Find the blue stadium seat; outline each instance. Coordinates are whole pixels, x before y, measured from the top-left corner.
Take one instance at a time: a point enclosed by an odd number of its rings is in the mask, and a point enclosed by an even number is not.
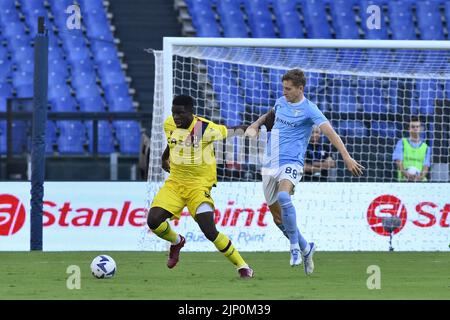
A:
[[[24,47],[17,48],[12,56],[12,60],[16,62],[16,63],[20,63],[27,60],[33,60],[34,58],[34,52],[32,47],[30,46],[22,46]]]
[[[237,95],[226,93],[222,93],[218,95],[219,97],[220,111],[221,115],[225,122],[226,126],[236,126],[242,124],[242,113],[245,108],[243,98]]]
[[[75,112],[77,103],[71,95],[70,89],[66,83],[62,84],[58,84],[49,88],[48,95],[48,99],[52,107],[52,111],[59,112]]]
[[[14,32],[19,26],[23,27],[18,31],[24,33],[25,29],[23,25],[20,20],[20,18],[18,14],[18,10],[14,7],[15,8],[5,8],[1,10],[0,11],[0,24],[3,28],[3,33],[6,37],[10,37],[8,36],[15,33]],[[11,29],[8,28],[11,27]]]
[[[67,67],[67,62],[62,58],[56,57],[56,54],[54,58],[49,56],[48,65],[49,72],[53,72],[58,73],[66,78],[68,78],[67,77],[69,73]]]
[[[59,97],[51,101],[52,111],[57,112],[76,112],[77,110],[77,103],[74,97],[70,96],[65,96],[67,97]]]
[[[75,91],[78,100],[79,99],[93,97],[99,96],[100,92],[99,88],[95,82],[76,82],[72,84]]]
[[[421,39],[426,40],[443,40],[444,38],[443,27],[441,22],[441,18],[439,10],[439,2],[427,0],[428,1],[418,1],[416,4],[416,14],[418,21],[418,25],[420,32]]]
[[[93,41],[91,45],[94,58],[96,61],[101,62],[115,59],[116,61],[118,58],[118,56],[116,47],[114,43],[110,43],[99,41]]]
[[[263,76],[263,71],[260,67],[244,66],[240,66],[238,70],[238,77],[240,86],[244,92],[245,98],[245,103],[253,105],[262,105],[266,106],[269,105],[269,88]]]
[[[339,112],[345,112],[354,113],[358,111],[357,94],[357,92],[355,88],[342,86],[338,88],[339,95],[338,96],[338,108]]]
[[[49,71],[48,76],[48,86],[51,87],[58,85],[62,85],[66,83],[66,76],[65,74],[60,72],[57,70],[52,70],[54,71]]]
[[[196,31],[198,37],[220,37],[220,31],[216,20],[215,15],[211,7],[211,4],[209,0],[192,0],[194,1],[189,1],[188,8],[190,14],[192,18],[192,23]]]
[[[69,51],[76,47],[87,47],[87,44],[85,39],[81,31],[82,30],[71,30],[61,34],[62,46],[69,55]],[[63,28],[66,28],[65,24]]]
[[[109,121],[100,120],[98,123],[98,150],[97,150],[99,154],[109,154],[115,152],[115,140],[112,131],[112,125]],[[93,153],[93,122],[89,121],[86,125],[86,129],[88,134],[89,142],[89,151]]]
[[[282,80],[282,76],[286,73],[286,70],[273,69],[269,69],[269,74],[268,72],[270,88],[273,97],[276,99],[282,96],[283,92],[283,88],[281,78]]]
[[[11,66],[12,64],[10,60],[6,60],[0,59],[0,79],[5,79],[10,75],[11,71]]]
[[[121,84],[115,84],[109,85],[104,87],[105,93],[106,96],[112,98],[110,99],[115,99],[121,97],[125,97],[130,95],[128,86],[124,83],[119,83]]]
[[[80,61],[82,60],[86,60],[90,59],[90,53],[89,49],[85,46],[81,45],[77,46],[73,46],[70,51],[66,51],[68,59],[71,63],[76,64]]]
[[[331,2],[331,12],[333,19],[333,23],[335,27],[336,33],[336,37],[342,39],[359,39],[359,35],[358,28],[356,23],[355,14],[351,5],[349,5],[349,1],[341,0],[336,0]]]
[[[47,11],[46,7],[45,9],[44,2],[41,0],[21,0],[20,3],[22,12],[27,15],[28,14],[35,14],[36,16],[43,15],[48,12]]]
[[[33,74],[27,72],[21,71],[19,72],[14,72],[12,76],[12,81],[14,86],[19,87],[17,86],[27,85],[31,85],[33,82]]]
[[[53,12],[65,12],[66,9],[70,6],[74,4],[74,1],[72,0],[47,0],[49,3]]]
[[[82,15],[86,24],[86,29],[87,35],[90,39],[90,41],[95,41],[99,40],[104,41],[113,41],[114,39],[110,27],[109,23],[103,4],[96,1],[85,1],[81,7]]]
[[[245,38],[249,37],[246,23],[245,23],[242,11],[240,9],[240,4],[239,0],[225,0],[217,2],[217,10],[219,14],[224,31],[225,37],[238,37]]]
[[[363,122],[362,121],[354,120],[342,120],[337,122],[333,123],[333,127],[337,128],[338,133],[342,136],[349,137],[367,137],[368,135],[368,131]]]
[[[95,94],[95,93],[89,96],[79,97],[78,96],[78,100],[80,105],[80,111],[83,112],[104,112],[106,111],[105,106],[105,104],[100,94],[99,93]],[[98,93],[98,89],[96,89],[97,91]]]
[[[249,23],[253,38],[276,38],[275,30],[269,9],[269,0],[244,0],[246,11],[249,21]]]
[[[83,9],[88,12],[89,12],[97,10],[104,10],[103,1],[101,0],[78,0],[82,9],[83,11]]]
[[[69,64],[72,71],[72,74],[85,73],[91,74],[95,75],[95,66],[93,61],[89,58],[85,59],[76,61],[70,61]]]
[[[29,46],[32,41],[30,37],[26,34],[17,34],[7,39],[8,41],[8,45],[11,50],[14,51],[18,50],[18,48],[26,46]]]
[[[394,139],[399,137],[400,134],[401,136],[401,132],[402,131],[398,130],[396,123],[391,121],[372,121],[371,124],[371,128],[370,132],[372,137],[381,137]]]
[[[14,10],[16,9],[15,4],[15,0],[0,0],[0,9],[4,10],[9,9]]]
[[[325,82],[324,76],[322,73],[310,72],[305,72],[305,76],[307,81],[306,84],[305,93],[308,99],[309,99],[314,102],[315,101],[319,101],[322,96],[323,98],[324,94],[324,89],[326,85]]]
[[[0,112],[5,112],[7,108],[7,98],[11,97],[12,95],[12,88],[10,84],[8,83],[4,83],[0,82]]]
[[[46,26],[51,26],[48,11],[44,6],[44,2],[40,0],[25,0],[21,2],[21,9],[24,14],[25,18],[27,24],[30,29],[31,36],[35,36],[37,33],[37,20],[39,16],[44,16],[46,20]]]
[[[86,142],[86,131],[82,121],[63,120],[56,123],[60,133],[58,139],[57,137],[58,151],[62,154],[84,154],[84,145]]]
[[[385,21],[384,16],[382,9],[382,6],[385,1],[379,0],[360,0],[359,5],[360,3],[360,14],[362,18],[362,22],[361,25],[364,31],[365,36],[364,37],[365,39],[380,40],[380,39],[384,40],[389,39],[388,32],[388,28]],[[375,5],[379,6],[380,10],[381,10],[380,29],[369,29],[367,25],[366,20],[369,16],[369,15],[366,11],[371,5]]]
[[[88,38],[89,37],[90,42],[106,41],[113,42],[114,38],[110,28],[109,24],[105,24],[102,22],[92,22],[88,27],[86,30]]]
[[[2,31],[3,36],[8,39],[15,37],[16,35],[20,35],[25,36],[25,28],[21,21],[19,20],[15,21],[12,21],[8,22],[9,21],[4,21],[5,25],[7,23],[7,27],[4,29]],[[0,19],[4,18],[5,17],[0,17]]]
[[[3,60],[8,59],[8,55],[9,55],[7,48],[6,48],[2,46],[0,46],[0,60]],[[0,40],[1,42],[1,37]]]
[[[98,5],[94,1],[92,5],[85,6],[81,6],[81,11],[84,18],[85,18],[88,25],[93,22],[99,22],[105,25],[109,23],[108,20],[105,9],[102,5]]]
[[[119,143],[119,148],[121,153],[128,154],[135,154],[139,152],[140,142],[140,134],[141,136],[139,124],[135,121],[115,121],[113,124],[116,131],[116,137]]]
[[[273,8],[277,21],[279,28],[281,38],[304,38],[303,26],[300,20],[299,14],[296,9],[296,2],[289,0],[280,0],[278,1],[273,1]]]
[[[302,5],[304,21],[308,36],[308,38],[320,38],[331,39],[332,37],[327,18],[326,13],[326,9],[325,4],[323,0],[305,0],[303,7]]]
[[[64,54],[62,49],[58,46],[53,46],[49,43],[48,59],[49,61],[54,60],[64,60]],[[62,63],[66,65],[65,68],[67,68],[67,64],[66,66],[67,63],[64,62]]]
[[[450,1],[446,1],[444,5],[445,11],[445,20],[448,26],[450,22]],[[447,40],[450,40],[450,33],[448,33],[447,36]]]
[[[450,100],[450,80],[446,80],[445,82],[444,80],[443,87],[444,95],[446,99]]]
[[[72,85],[77,92],[77,96],[78,94],[82,98],[85,94],[81,88],[83,88],[87,85],[92,85],[96,84],[96,78],[95,74],[96,73],[80,71],[82,72],[77,72],[73,74],[72,79]]]
[[[116,60],[109,60],[99,65],[98,66],[98,70],[101,81],[103,86],[107,86],[107,85],[124,83],[126,82],[124,73],[121,67],[119,62]]]
[[[392,36],[394,40],[416,40],[417,38],[414,25],[412,11],[412,7],[410,1],[399,0],[397,1],[390,1],[388,4],[388,8],[390,25],[392,32]]]
[[[109,96],[106,96],[107,104],[108,102],[108,107],[109,111],[116,112],[131,112],[135,111],[134,109],[133,102],[131,96],[127,95],[129,96],[121,96],[115,99]]]
[[[415,103],[412,107],[412,111],[414,114],[429,115],[433,115],[435,110],[436,99],[444,99],[444,91],[442,87],[437,80],[421,79],[417,79],[415,83],[415,91],[414,91],[416,95],[414,101]]]
[[[23,84],[16,86],[16,94],[18,98],[32,98],[33,96],[34,89],[33,88],[33,84],[29,83],[31,84]]]

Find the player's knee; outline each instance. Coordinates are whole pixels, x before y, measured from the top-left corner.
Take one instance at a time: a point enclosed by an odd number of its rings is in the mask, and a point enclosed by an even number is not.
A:
[[[203,228],[202,231],[207,239],[212,242],[216,239],[219,233],[215,227],[216,226],[209,226],[211,227]]]
[[[284,191],[282,191],[278,193],[278,198],[277,196],[280,206],[282,207],[290,204],[291,200],[291,198],[288,192]]]
[[[158,215],[151,211],[150,209],[150,211],[147,218],[147,224],[149,228],[153,230],[157,228],[162,222]]]
[[[273,220],[276,225],[281,225],[282,223],[282,221],[281,217],[277,216],[273,216]]]
[[[209,232],[205,232],[204,234],[207,239],[212,242],[216,239],[219,233],[217,232],[219,231],[211,231]]]

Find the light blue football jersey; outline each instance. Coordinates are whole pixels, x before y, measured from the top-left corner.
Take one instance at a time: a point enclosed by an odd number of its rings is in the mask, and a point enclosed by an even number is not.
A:
[[[293,104],[288,102],[284,96],[276,100],[274,108],[275,114],[275,120],[274,125],[270,134],[264,154],[263,167],[268,168],[277,168],[287,164],[298,164],[303,166],[304,162],[304,156],[311,136],[313,124],[318,126],[329,121],[314,103],[305,98],[300,102]]]

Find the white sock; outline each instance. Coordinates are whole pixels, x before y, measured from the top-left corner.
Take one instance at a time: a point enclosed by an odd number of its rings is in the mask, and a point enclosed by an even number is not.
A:
[[[294,244],[291,244],[290,247],[291,252],[292,250],[296,250],[300,251],[300,248],[298,243]]]
[[[181,238],[179,234],[178,233],[175,243],[172,243],[172,245],[176,245],[180,243],[181,242]]]

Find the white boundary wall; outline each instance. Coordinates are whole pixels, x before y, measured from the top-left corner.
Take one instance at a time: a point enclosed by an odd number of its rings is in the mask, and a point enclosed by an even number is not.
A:
[[[297,212],[300,229],[307,239],[316,242],[322,251],[388,251],[390,237],[376,233],[376,226],[370,226],[368,217],[376,218],[395,214],[405,218],[404,226],[393,238],[392,245],[396,251],[448,251],[450,243],[450,184],[438,183],[391,184],[383,183],[300,183],[293,199]],[[146,183],[77,182],[47,182],[45,186],[44,225],[44,251],[107,250],[146,250],[165,251],[169,245],[146,231],[144,212]],[[217,229],[228,235],[240,251],[288,251],[288,242],[275,226],[265,205],[260,183],[236,183],[219,183],[218,188],[214,188],[212,194],[216,204]],[[0,251],[29,250],[30,228],[29,220],[30,208],[29,183],[11,183],[1,182],[0,187]],[[187,237],[187,243],[183,251],[215,251],[215,247],[205,238],[191,217],[185,212],[179,222],[171,221],[175,229]]]

